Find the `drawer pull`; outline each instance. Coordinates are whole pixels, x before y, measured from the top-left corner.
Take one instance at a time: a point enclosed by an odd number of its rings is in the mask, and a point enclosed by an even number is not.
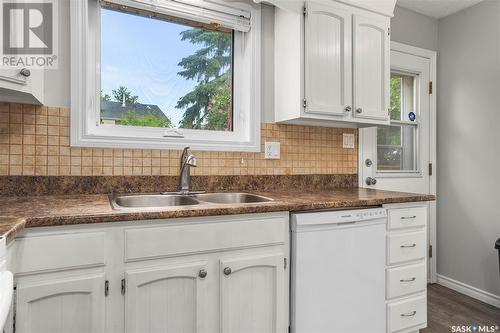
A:
[[[405,216],[401,217],[401,220],[405,220],[414,219],[418,216],[414,215],[412,216]]]
[[[412,317],[416,315],[417,311],[413,311],[409,313],[405,313],[401,314],[401,317]]]
[[[416,277],[413,277],[409,279],[400,279],[400,282],[412,282],[416,280]]]
[[[414,243],[410,245],[402,245],[399,247],[404,248],[412,248],[416,247],[416,245],[418,244]]]

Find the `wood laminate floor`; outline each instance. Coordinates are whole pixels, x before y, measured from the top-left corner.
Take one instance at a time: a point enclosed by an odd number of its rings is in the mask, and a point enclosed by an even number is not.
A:
[[[463,326],[476,325],[499,326],[494,332],[500,332],[500,309],[474,299],[437,284],[428,285],[428,327],[420,332],[425,333],[452,332],[452,326]]]

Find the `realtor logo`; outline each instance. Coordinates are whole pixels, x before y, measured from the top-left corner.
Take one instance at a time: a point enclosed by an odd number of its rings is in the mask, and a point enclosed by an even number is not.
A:
[[[57,57],[55,53],[57,49],[57,40],[56,36],[57,28],[57,10],[55,0],[1,0],[2,36],[2,53],[1,65],[9,67],[33,67],[56,68],[56,63]]]

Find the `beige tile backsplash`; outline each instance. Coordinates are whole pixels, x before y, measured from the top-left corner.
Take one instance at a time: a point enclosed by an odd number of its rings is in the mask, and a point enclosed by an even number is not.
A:
[[[4,103],[0,103],[0,175],[51,175],[55,176],[84,175],[178,175],[180,151],[176,150],[125,149],[105,149],[70,147],[70,111],[66,108],[60,108]],[[261,152],[255,153],[217,152],[193,151],[198,161],[198,167],[192,169],[192,175],[252,175],[329,174],[357,174],[358,130],[348,129],[272,124],[262,124]],[[281,160],[265,160],[263,151],[264,141],[279,141],[281,145]],[[342,149],[342,133],[355,133],[355,149]]]

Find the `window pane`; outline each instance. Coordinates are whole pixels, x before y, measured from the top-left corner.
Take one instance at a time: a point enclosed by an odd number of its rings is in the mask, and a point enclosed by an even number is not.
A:
[[[409,114],[411,112],[417,113],[415,109],[414,89],[415,83],[415,78],[414,76],[391,73],[391,78],[390,82],[391,86],[390,103],[391,112],[390,113],[390,119],[400,121],[410,121]]]
[[[377,148],[377,169],[380,171],[417,171],[416,146],[416,126],[405,125],[401,126],[380,127],[377,131],[377,139],[378,143]]]
[[[118,125],[232,131],[232,90],[233,32],[229,30],[215,29],[198,24],[191,26],[184,20],[181,24],[171,20],[164,20],[102,8],[101,15],[101,125]]]
[[[403,125],[400,121],[412,121],[409,116],[412,111],[418,118],[418,110],[415,109],[415,87],[416,77],[411,75],[405,75],[397,73],[391,73],[391,89],[390,102],[391,112],[390,116],[391,120],[391,126],[377,128],[377,171],[418,171],[418,155],[417,143],[419,124],[409,125]]]

